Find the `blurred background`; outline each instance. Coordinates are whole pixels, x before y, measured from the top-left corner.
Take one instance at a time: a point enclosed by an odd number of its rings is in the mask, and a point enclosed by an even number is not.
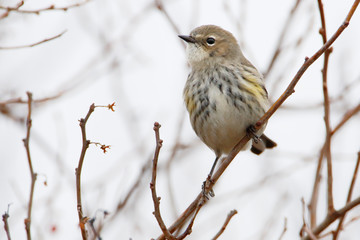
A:
[[[26,91],[32,92],[34,98],[30,144],[33,168],[38,175],[35,188],[31,227],[33,239],[80,239],[76,204],[75,171],[79,160],[82,144],[79,120],[85,116],[91,104],[106,105],[115,102],[115,112],[97,107],[87,123],[87,139],[111,146],[106,154],[92,143],[87,151],[82,172],[82,198],[84,214],[92,219],[102,239],[151,239],[160,235],[161,231],[152,213],[154,209],[149,186],[151,175],[150,166],[155,147],[153,125],[155,121],[161,123],[160,135],[164,142],[160,153],[157,186],[157,191],[161,199],[161,211],[167,226],[171,225],[199,193],[216,155],[195,136],[182,100],[182,90],[190,70],[185,59],[185,47],[177,35],[186,34],[199,25],[216,24],[230,31],[237,38],[246,57],[264,74],[267,87],[272,103],[280,96],[304,61],[323,45],[319,31],[321,24],[317,2],[308,0],[297,1],[199,0],[128,1],[122,0],[56,1],[27,0],[18,8],[19,0],[0,0],[0,212],[5,213],[10,205],[8,218],[12,239],[25,239],[24,221],[26,217],[30,190],[30,173],[23,140],[26,135],[27,98]],[[214,188],[216,194],[200,212],[193,227],[193,233],[186,239],[211,239],[221,227],[229,211],[234,209],[238,210],[220,239],[279,239],[287,220],[287,230],[283,239],[297,239],[303,224],[303,213],[308,221],[308,210],[303,211],[301,200],[310,201],[320,152],[325,140],[325,133],[322,79],[323,58],[319,58],[306,72],[290,97],[268,122],[266,134],[278,143],[277,147],[258,156],[245,152],[240,152]],[[331,102],[330,123],[334,129],[344,115],[360,103],[360,14],[357,10],[349,26],[334,44],[328,67],[328,88]],[[334,197],[335,209],[344,206],[360,146],[360,114],[354,116],[332,137],[332,150]],[[328,39],[342,23],[353,2],[354,1],[324,1]],[[358,239],[360,233],[359,221],[351,221],[360,216],[360,208],[354,208],[348,215],[340,239]],[[322,167],[317,211],[318,223],[326,217],[326,162]],[[358,185],[354,189],[353,197],[358,197],[360,193]],[[96,237],[88,226],[90,240]],[[8,239],[2,228],[0,239]],[[45,41],[61,33],[59,37]]]

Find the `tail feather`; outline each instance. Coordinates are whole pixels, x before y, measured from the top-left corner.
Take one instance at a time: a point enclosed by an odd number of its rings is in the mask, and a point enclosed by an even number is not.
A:
[[[264,134],[260,136],[260,141],[256,141],[258,142],[253,141],[252,144],[251,151],[256,154],[258,155],[262,153],[266,148],[275,148],[273,147],[277,146],[276,142],[275,142],[269,138]]]

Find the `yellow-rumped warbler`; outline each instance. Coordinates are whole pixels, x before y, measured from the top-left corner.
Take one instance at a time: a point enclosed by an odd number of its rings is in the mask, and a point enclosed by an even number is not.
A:
[[[211,25],[205,25],[194,29],[189,35],[179,35],[179,37],[188,43],[186,51],[187,59],[192,69],[188,77],[184,90],[184,99],[190,118],[193,129],[203,142],[216,153],[216,158],[210,173],[211,176],[217,161],[222,154],[228,154],[246,133],[253,134],[252,127],[269,108],[268,94],[265,88],[262,75],[258,71],[243,55],[237,42],[233,35],[229,32],[217,26]],[[257,154],[262,153],[265,148],[273,148],[277,144],[263,134],[265,126],[256,133],[261,137],[255,137],[252,141],[251,151]],[[250,146],[250,140],[247,146],[243,150]]]

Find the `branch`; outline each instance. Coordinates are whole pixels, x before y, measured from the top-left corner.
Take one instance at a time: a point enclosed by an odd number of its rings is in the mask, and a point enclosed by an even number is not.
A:
[[[333,135],[346,123],[349,119],[360,111],[360,103],[352,109],[345,113],[342,120],[338,123],[336,127],[332,130],[331,135]]]
[[[88,218],[83,216],[82,208],[81,193],[81,173],[84,160],[86,151],[89,146],[90,142],[91,141],[87,140],[86,133],[86,124],[90,116],[94,111],[95,107],[95,104],[92,104],[90,107],[88,112],[85,118],[83,118],[79,119],[82,136],[82,148],[78,166],[75,170],[76,178],[76,182],[77,204],[77,209],[79,220],[79,225],[80,227],[83,240],[87,240],[87,235],[85,227],[86,221],[87,223]]]
[[[305,233],[308,235],[311,240],[317,240],[316,236],[314,234],[311,229],[310,229],[306,223],[305,216],[305,202],[304,198],[301,199],[302,207],[302,219],[303,223],[302,227],[300,231],[300,236],[302,237],[304,234]]]
[[[42,40],[31,44],[17,46],[5,47],[1,47],[0,45],[0,50],[10,50],[17,49],[28,48],[36,46],[44,43],[58,38],[62,36],[67,30],[65,30],[59,34],[56,35],[52,37],[48,38]]]
[[[0,106],[5,106],[9,104],[26,104],[29,102],[26,100],[24,100],[20,97],[16,97],[18,98],[14,98],[4,101],[0,102]],[[54,100],[62,96],[62,93],[58,93],[52,96],[42,98],[38,99],[33,99],[33,103],[39,103],[48,102],[46,101]]]
[[[163,233],[165,238],[171,240],[179,240],[183,239],[192,232],[192,228],[195,219],[198,213],[206,200],[202,194],[200,198],[196,203],[194,210],[190,213],[195,212],[191,220],[186,229],[180,236],[176,237],[172,235],[175,229],[171,231],[167,228],[161,216],[160,209],[160,200],[161,198],[157,196],[156,189],[157,164],[160,150],[163,141],[160,138],[159,130],[161,126],[158,122],[154,122],[154,128],[156,141],[156,145],[153,162],[152,179],[150,185],[151,192],[155,210],[153,213]],[[181,227],[185,221],[180,225]]]
[[[311,228],[315,227],[316,225],[317,220],[316,219],[316,212],[318,200],[319,192],[319,187],[321,179],[322,160],[323,160],[325,149],[325,142],[322,148],[321,148],[316,171],[315,177],[314,184],[311,197],[310,202],[308,205],[308,207],[310,215],[310,224]]]
[[[360,163],[360,152],[358,152],[357,162],[356,163],[352,179],[349,189],[347,198],[346,202],[347,204],[351,201],[352,195],[356,180],[359,167]],[[346,215],[345,213],[344,216],[340,218],[338,225],[338,226],[335,232],[334,231],[333,240],[339,239],[338,238],[339,234],[343,227],[343,223]]]
[[[22,1],[18,3],[15,7],[11,8],[12,7],[4,7],[0,6],[0,9],[6,9],[7,11],[1,15],[0,16],[0,20],[8,16],[10,11],[15,11],[19,9],[24,3],[24,1],[22,0]],[[11,10],[12,9],[14,10]]]
[[[338,210],[336,210],[325,218],[319,225],[312,230],[312,232],[315,236],[319,234],[328,227],[335,221],[341,217],[342,217],[349,211],[353,208],[359,205],[360,205],[360,197],[359,197],[348,203],[342,208]],[[312,239],[308,236],[304,237],[303,236],[302,240],[310,240]]]
[[[260,129],[283,103],[294,91],[296,85],[306,70],[328,49],[348,26],[352,16],[354,13],[360,1],[360,0],[356,0],[354,4],[351,8],[345,20],[342,24],[328,41],[310,58],[306,58],[304,64],[300,68],[292,80],[287,88],[284,92],[279,98],[261,118],[254,126],[256,130]],[[208,191],[211,190],[225,170],[234,158],[250,139],[246,134],[233,149],[226,158],[222,159],[221,163],[209,182],[209,187],[204,190]],[[201,191],[196,198],[172,225],[169,229],[170,232],[173,232],[187,220],[196,209],[198,205],[198,203],[202,198],[203,194]],[[158,238],[159,240],[164,239],[163,235]]]
[[[104,224],[98,226],[97,230],[97,234],[101,235],[100,234],[106,227],[108,228],[111,223],[114,223],[114,220],[124,208],[127,204],[135,192],[139,187],[141,183],[141,182],[144,178],[144,174],[149,170],[150,166],[150,162],[151,161],[147,160],[146,161],[143,165],[135,181],[131,187],[130,187],[128,192],[125,195],[125,197],[122,197],[118,202],[117,206],[109,217],[106,223],[106,225]]]
[[[320,156],[319,156],[317,168],[315,176],[314,184],[312,193],[310,203],[308,206],[310,213],[310,223],[312,228],[316,226],[316,211],[312,210],[317,208],[316,207],[318,196],[319,190],[319,186],[321,179],[321,174],[320,174],[322,166],[322,160],[324,156],[325,146],[325,142],[320,151]],[[332,136],[337,132],[356,114],[360,111],[360,104],[358,104],[358,105],[346,112],[341,120],[332,131],[331,134]]]
[[[283,240],[282,239],[284,236],[287,230],[287,218],[285,218],[284,221],[284,227],[282,232],[279,238],[279,240]]]
[[[220,236],[225,230],[231,219],[234,215],[238,213],[237,210],[233,209],[235,210],[230,211],[230,213],[228,214],[226,219],[223,225],[219,231],[212,239],[213,240],[215,240],[219,238]]]
[[[156,189],[156,188],[157,166],[159,154],[163,142],[160,138],[159,130],[161,126],[158,122],[154,122],[154,127],[156,142],[156,146],[153,160],[152,177],[150,185],[151,192],[154,205],[154,209],[155,209],[153,213],[160,227],[166,238],[167,239],[171,240],[175,240],[176,239],[169,231],[165,225],[165,224],[161,216],[160,209],[160,197],[157,196]]]
[[[31,238],[31,221],[32,209],[34,193],[35,184],[37,176],[37,172],[36,174],[33,169],[30,151],[29,145],[30,137],[30,132],[32,124],[31,113],[32,115],[32,94],[31,92],[27,92],[28,100],[28,113],[26,123],[27,129],[26,138],[23,139],[23,141],[27,156],[31,179],[30,193],[27,214],[27,218],[24,220],[27,237],[28,240],[32,239]]]
[[[344,22],[340,26],[337,30],[327,42],[310,58],[306,57],[304,64],[300,68],[292,80],[287,88],[284,92],[279,98],[255,125],[255,129],[259,130],[264,124],[274,113],[283,103],[294,91],[296,85],[302,76],[309,67],[329,48],[337,39],[341,34],[348,26],[353,15],[360,1],[360,0],[356,0],[353,5],[349,11],[347,16]]]
[[[66,11],[69,9],[81,6],[85,4],[91,0],[84,0],[83,2],[79,3],[72,4],[65,7],[56,7],[55,5],[51,5],[48,7],[43,8],[35,10],[23,10],[19,8],[22,7],[24,3],[24,1],[22,0],[22,1],[18,3],[15,7],[8,7],[0,6],[0,9],[3,9],[7,11],[1,16],[0,15],[0,19],[7,17],[10,12],[16,12],[26,14],[35,14],[39,15],[41,12],[50,11]]]
[[[289,13],[289,14],[285,22],[284,23],[280,36],[277,42],[277,45],[271,59],[269,64],[265,72],[263,73],[264,77],[265,78],[266,78],[273,68],[274,65],[280,55],[280,54],[282,50],[282,46],[286,35],[288,31],[292,21],[298,8],[300,4],[301,0],[296,0],[294,5]]]
[[[149,162],[147,159],[145,163],[142,167],[140,171],[136,181],[134,183],[127,194],[126,195],[124,199],[120,201],[119,202],[116,208],[115,213],[113,213],[113,217],[114,216],[120,212],[124,207],[127,203],[130,198],[135,191],[140,185],[141,181],[143,178],[145,173],[149,168]]]
[[[155,0],[155,5],[159,11],[161,11],[165,16],[167,20],[168,21],[175,32],[176,34],[180,34],[179,28],[177,26],[174,21],[170,16],[167,11],[166,11],[162,2],[162,0]],[[186,48],[186,43],[185,45],[184,41],[181,41],[182,46],[185,48]]]
[[[326,135],[324,147],[324,154],[327,160],[327,195],[328,215],[334,210],[333,195],[333,190],[332,183],[333,185],[332,167],[331,144],[331,132],[332,132],[330,124],[330,103],[327,84],[327,73],[329,57],[332,50],[330,48],[324,52],[324,60],[322,72],[323,80],[323,85],[324,107],[324,119],[326,131]],[[319,32],[322,37],[324,45],[327,41],[326,24],[324,10],[323,5],[321,0],[318,0],[318,5],[320,14],[321,22],[321,27]],[[311,213],[316,215],[316,206]],[[314,222],[313,225],[316,225],[316,222]]]
[[[9,213],[9,209],[10,205],[9,203],[7,211],[2,215],[2,219],[4,223],[4,229],[6,233],[7,237],[8,240],[11,240],[10,231],[9,225],[8,222],[8,218],[10,217]]]

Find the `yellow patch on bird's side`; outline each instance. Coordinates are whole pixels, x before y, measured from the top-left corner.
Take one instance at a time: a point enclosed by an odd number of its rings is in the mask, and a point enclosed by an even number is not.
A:
[[[244,79],[244,80],[248,82],[250,84],[248,85],[247,86],[247,90],[253,94],[254,96],[258,97],[262,97],[266,96],[266,93],[264,89],[259,83],[259,79],[255,76],[250,73],[246,72],[243,73]]]
[[[190,92],[186,91],[185,90],[184,95],[186,106],[186,107],[190,115],[192,114],[195,109],[196,105],[194,100],[193,100],[189,94],[189,93]]]

